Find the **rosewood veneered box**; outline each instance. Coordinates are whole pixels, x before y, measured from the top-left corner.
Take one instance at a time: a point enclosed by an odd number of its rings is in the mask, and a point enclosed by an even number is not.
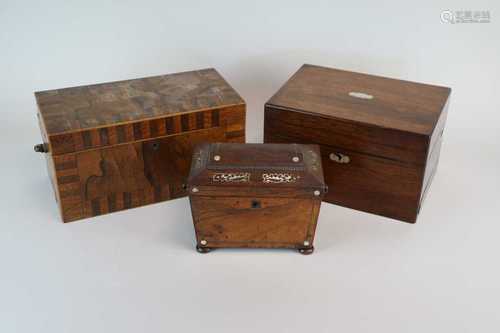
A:
[[[65,222],[184,196],[187,192],[187,181],[194,145],[201,142],[245,142],[245,103],[232,87],[213,68],[195,71],[70,88],[35,92],[43,144],[35,146],[35,151],[46,152],[48,169],[62,217]]]
[[[281,144],[246,144],[217,143],[198,145],[194,152],[189,180],[189,193],[198,251],[207,252],[211,249],[232,247],[259,248],[293,248],[304,254],[312,253],[315,232],[321,201],[327,190],[324,182],[319,148],[315,145]]]
[[[414,223],[437,168],[451,89],[443,87],[393,79],[305,64],[289,80],[265,105],[265,142],[280,142],[315,143],[320,145],[326,183],[333,188],[325,197],[325,201],[407,222]]]

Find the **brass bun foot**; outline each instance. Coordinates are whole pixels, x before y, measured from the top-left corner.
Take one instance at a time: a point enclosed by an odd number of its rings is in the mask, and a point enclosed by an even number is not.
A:
[[[309,255],[313,253],[314,251],[314,247],[308,247],[306,248],[299,248],[298,251],[300,254],[306,255]]]
[[[197,252],[205,254],[203,253],[209,253],[212,249],[208,247],[202,247],[198,245],[196,247]]]

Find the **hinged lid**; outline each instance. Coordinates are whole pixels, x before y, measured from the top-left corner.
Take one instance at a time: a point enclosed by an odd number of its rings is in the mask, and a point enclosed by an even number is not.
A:
[[[326,116],[376,126],[420,134],[430,135],[435,126],[451,92],[450,88],[395,79],[311,65],[303,65],[277,93],[269,100],[268,104],[315,113]]]
[[[304,132],[310,139],[301,142],[315,142],[407,162],[423,164],[426,154],[426,145],[430,139],[445,111],[451,90],[450,88],[406,81],[311,65],[303,65],[267,103],[266,107],[274,110],[278,113],[282,110],[295,111],[298,115],[291,119],[280,116],[273,117],[272,112],[266,116],[266,126],[270,127],[269,131],[281,129],[273,122],[279,119],[287,126],[289,134],[292,128],[298,132]]]
[[[194,71],[136,79],[68,88],[36,92],[35,94],[42,123],[42,129],[46,132],[50,151],[54,154],[61,154],[121,143],[142,140],[176,133],[185,128],[202,129],[203,120],[212,118],[212,124],[218,117],[204,114],[197,116],[193,112],[210,112],[210,110],[238,105],[244,105],[244,101],[216,70],[212,69]],[[176,115],[186,116],[177,120]]]
[[[284,144],[251,144],[215,143],[213,144],[203,144],[195,148],[189,180],[190,192],[195,195],[206,195],[224,192],[228,195],[233,195],[249,196],[258,194],[280,196],[295,196],[301,193],[321,197],[326,191],[321,163],[321,158],[318,146],[314,145]]]

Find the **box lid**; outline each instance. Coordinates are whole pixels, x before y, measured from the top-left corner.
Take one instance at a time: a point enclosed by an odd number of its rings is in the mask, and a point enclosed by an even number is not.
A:
[[[315,145],[285,144],[252,144],[218,143],[210,144],[206,143],[196,147],[193,157],[190,175],[188,181],[191,195],[217,195],[245,196],[262,195],[290,197],[304,195],[322,197],[327,189],[323,177],[319,147]]]
[[[145,122],[194,112],[245,104],[243,100],[215,69],[203,69],[194,71],[83,86],[45,91],[35,92],[42,127],[48,137],[50,149],[54,154],[66,153],[85,149],[85,145],[76,143],[72,134],[83,132],[79,140],[91,140],[93,135],[98,138],[104,134],[104,129],[125,125],[136,126],[130,130],[140,132],[143,126],[150,126]],[[143,135],[138,135],[138,140],[144,139]],[[154,137],[154,132],[147,137]],[[93,130],[97,133],[87,132]]]
[[[425,135],[431,135],[445,106],[451,91],[450,88],[406,81],[359,73],[305,64],[299,69],[277,93],[269,100],[267,104],[284,108],[293,109],[351,122]]]

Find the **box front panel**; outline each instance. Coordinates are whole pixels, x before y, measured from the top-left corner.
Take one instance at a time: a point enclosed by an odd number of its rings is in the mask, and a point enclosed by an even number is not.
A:
[[[428,137],[410,133],[339,120],[301,112],[282,109],[277,107],[265,106],[264,142],[271,143],[275,135],[290,138],[287,142],[306,143],[314,143],[349,149],[357,152],[415,164],[424,165],[427,157]]]
[[[225,140],[225,132],[223,127],[219,127],[186,134],[156,139],[81,152],[75,154],[55,155],[54,159],[62,209],[63,220],[66,222],[148,204],[176,198],[186,195],[186,182],[189,172],[193,147],[197,144],[203,142],[217,142]]]
[[[329,191],[325,197],[324,201],[363,211],[413,223],[417,218],[420,187],[422,176],[422,169],[413,165],[344,150],[340,150],[332,147],[322,146],[321,150],[325,180],[329,187]],[[339,160],[338,156],[342,156],[343,160]]]
[[[380,215],[411,223],[415,223],[418,212],[426,162],[426,141],[419,144],[421,148],[404,151],[396,147],[394,143],[401,144],[396,137],[384,144],[375,143],[389,138],[375,137],[375,133],[354,131],[350,132],[341,123],[340,127],[330,127],[327,122],[318,126],[318,119],[309,115],[275,109],[266,111],[266,118],[264,142],[281,143],[320,143],[325,181],[329,187],[329,191],[324,201],[355,209]],[[298,126],[298,120],[304,120],[302,130]],[[401,161],[393,157],[406,158]],[[359,132],[365,136],[360,139]],[[316,127],[310,128],[310,123]],[[372,144],[364,140],[369,139]]]
[[[304,241],[313,243],[317,217],[319,210],[320,201],[311,199],[273,198],[191,196],[190,198],[194,223],[198,243],[205,239],[207,247],[275,247],[296,248],[303,247]]]
[[[414,223],[418,213],[421,186],[423,179],[423,167],[379,157],[362,154],[342,148],[338,148],[320,144],[324,177],[329,189],[323,201],[332,203],[358,210],[376,214],[407,222]],[[266,138],[271,142],[300,142],[301,139],[273,135]]]
[[[244,142],[245,130],[245,115],[246,105],[239,105],[202,111],[179,114],[170,116],[165,118],[149,119],[141,121],[118,124],[116,126],[99,128],[92,128],[74,132],[53,135],[49,137],[52,154],[57,155],[89,150],[94,149],[100,149],[117,145],[188,133],[200,130],[214,128],[223,127],[226,133],[225,141],[232,142]]]

